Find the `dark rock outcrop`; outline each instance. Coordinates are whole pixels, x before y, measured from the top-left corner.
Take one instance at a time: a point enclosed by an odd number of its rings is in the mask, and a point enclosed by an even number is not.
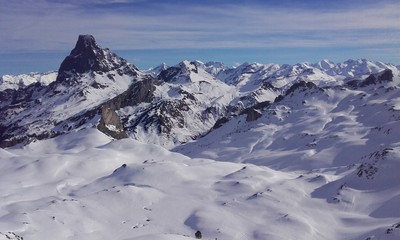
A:
[[[370,85],[373,85],[384,82],[388,82],[393,81],[393,72],[389,69],[387,69],[377,74],[372,74],[359,84],[362,87]]]
[[[183,61],[176,65],[177,66],[170,67],[160,72],[160,73],[157,78],[161,81],[166,82],[173,82],[179,79],[180,80],[184,79],[184,81],[191,81],[190,76],[189,78],[190,72],[198,73],[198,67],[196,62],[193,62]]]
[[[215,129],[219,128],[229,121],[229,118],[225,117],[221,117],[223,118],[218,119],[215,124],[214,123],[213,129]]]
[[[155,86],[157,83],[154,79],[149,76],[146,76],[142,81],[138,81],[132,84],[128,89],[128,90],[117,96],[108,103],[110,103],[114,104],[116,109],[119,109],[128,106],[134,106],[142,102],[150,102],[153,98],[154,96]]]
[[[125,132],[122,124],[120,118],[116,112],[116,109],[113,108],[109,105],[103,105],[101,109],[101,117],[100,122],[97,127],[100,131],[116,139],[120,139],[127,138],[128,136],[126,132]]]
[[[202,233],[200,231],[196,231],[195,235],[196,239],[201,239],[202,237]]]
[[[313,89],[323,91],[323,90],[313,83],[311,82],[299,81],[291,86],[286,92],[286,96],[292,93],[297,90],[300,91],[305,91]]]
[[[18,235],[13,232],[9,232],[5,233],[0,232],[0,236],[3,236],[2,239],[3,237],[10,240],[23,240],[24,238]]]
[[[114,138],[118,139],[127,138],[128,136],[124,128],[123,123],[118,115],[116,111],[122,108],[129,106],[135,106],[140,103],[145,102],[151,102],[154,96],[153,93],[155,89],[155,81],[151,77],[147,77],[141,81],[136,82],[130,86],[128,90],[112,99],[101,106],[101,118],[97,128],[104,133]]]
[[[241,115],[244,114],[248,115],[246,116],[246,120],[247,122],[254,121],[261,117],[262,115],[261,111],[253,107],[249,107],[251,108],[248,108],[242,111]]]
[[[129,125],[132,132],[138,125],[142,124],[144,129],[147,131],[151,126],[155,126],[159,134],[169,134],[174,126],[181,128],[184,126],[185,120],[182,112],[190,110],[188,106],[183,100],[177,100],[173,101],[164,101],[157,103],[153,105],[144,112],[132,122]]]
[[[158,79],[167,82],[171,82],[173,79],[175,77],[180,73],[181,69],[177,67],[170,67],[166,69],[161,71],[159,75],[158,74]]]

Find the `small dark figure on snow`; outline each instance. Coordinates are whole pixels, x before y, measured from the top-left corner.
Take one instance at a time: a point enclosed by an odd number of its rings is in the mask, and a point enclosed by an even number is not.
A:
[[[201,239],[202,237],[202,235],[200,231],[197,231],[195,234],[196,239]]]

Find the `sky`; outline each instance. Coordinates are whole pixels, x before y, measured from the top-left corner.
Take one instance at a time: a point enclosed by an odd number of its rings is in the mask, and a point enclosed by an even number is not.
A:
[[[246,62],[293,64],[303,62],[316,62],[326,58],[335,62],[342,62],[348,59],[358,59],[363,58],[400,65],[400,0],[337,0],[333,1],[321,0],[201,0],[68,0],[0,0],[0,75],[57,70],[62,61],[74,47],[79,34],[92,34],[100,46],[109,48],[141,69],[146,69],[164,63],[174,65],[183,60],[220,61],[229,66],[233,66]]]

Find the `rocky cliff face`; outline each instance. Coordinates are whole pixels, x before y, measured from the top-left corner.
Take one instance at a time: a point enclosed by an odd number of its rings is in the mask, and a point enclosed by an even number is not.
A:
[[[92,35],[80,35],[76,44],[70,55],[66,57],[60,66],[58,73],[57,82],[69,80],[74,76],[88,72],[106,73],[105,74],[115,70],[119,75],[129,74],[130,75],[136,75],[137,68],[132,65],[129,65],[125,59],[119,57],[108,49],[99,47]]]
[[[100,121],[97,127],[100,131],[116,139],[120,139],[127,138],[128,136],[124,130],[124,128],[120,119],[120,118],[116,112],[116,109],[112,108],[112,105],[111,105],[106,104],[101,107],[101,112]]]
[[[142,81],[139,81],[131,85],[128,90],[103,104],[101,107],[101,115],[99,124],[97,126],[98,129],[104,133],[114,138],[118,139],[127,138],[128,136],[126,129],[128,125],[126,121],[122,122],[121,117],[116,112],[122,108],[129,107],[133,107],[141,103],[150,102],[154,97],[153,93],[155,89],[154,80],[150,76],[146,76]]]

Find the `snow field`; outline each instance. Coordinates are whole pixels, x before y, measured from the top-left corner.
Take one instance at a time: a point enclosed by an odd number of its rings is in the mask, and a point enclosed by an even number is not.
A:
[[[155,145],[140,143],[131,139],[114,141],[94,129],[87,129],[52,139],[33,143],[22,149],[12,149],[2,150],[0,165],[1,173],[0,229],[4,232],[13,232],[27,239],[181,239],[194,239],[194,231],[201,230],[204,239],[360,239],[361,234],[379,234],[396,222],[400,215],[395,209],[399,199],[398,177],[387,178],[390,168],[398,165],[398,153],[390,154],[390,161],[373,180],[377,190],[355,174],[356,169],[350,168],[346,170],[330,169],[317,169],[306,171],[279,171],[251,164],[220,162],[202,158],[189,158],[183,155],[171,152]],[[395,232],[387,236],[399,236],[396,227]]]

